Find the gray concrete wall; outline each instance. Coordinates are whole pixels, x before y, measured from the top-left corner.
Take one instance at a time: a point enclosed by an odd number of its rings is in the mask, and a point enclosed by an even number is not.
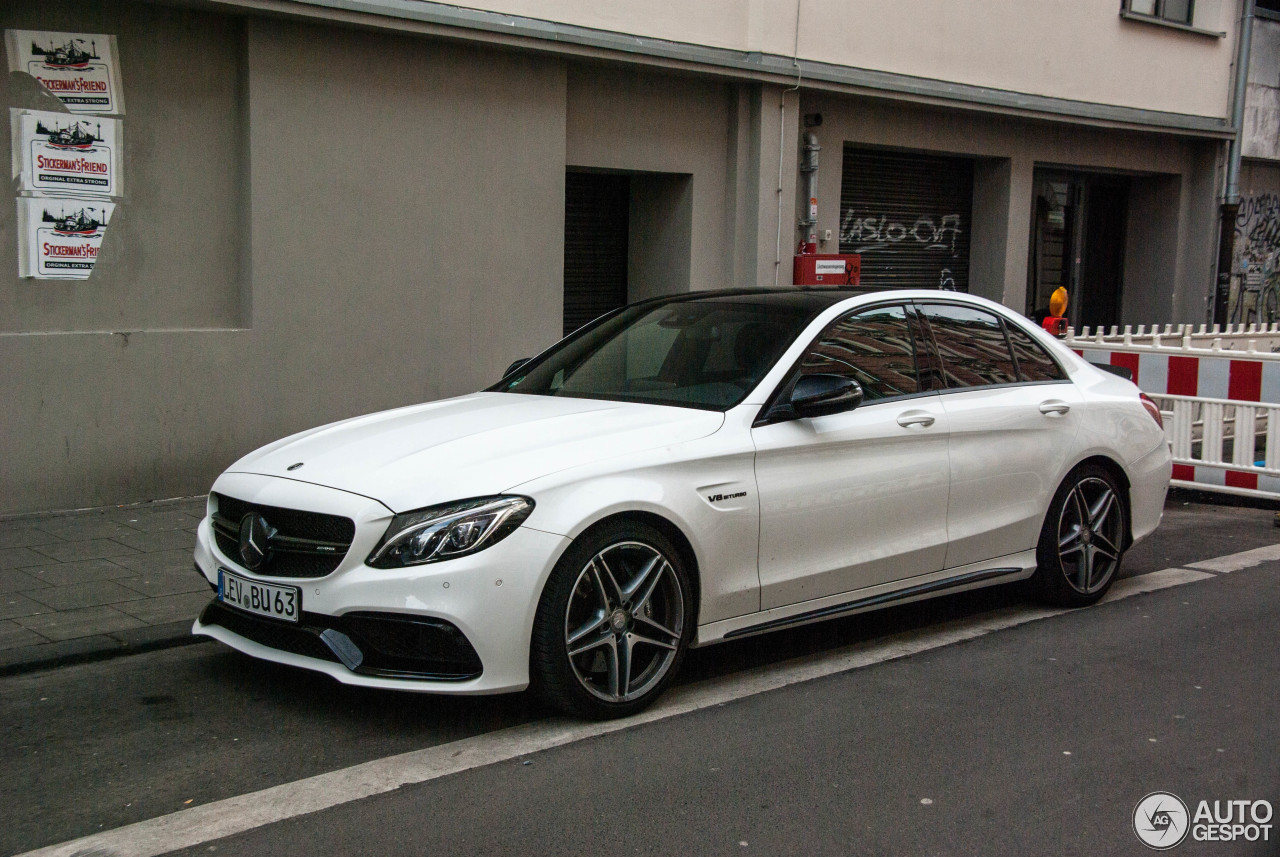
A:
[[[729,207],[727,198],[730,113],[737,103],[736,89],[726,84],[684,76],[664,75],[587,64],[569,67],[565,149],[566,163],[571,166],[686,177],[674,184],[642,179],[633,183],[633,196],[655,206],[650,214],[636,210],[648,228],[638,235],[633,226],[632,269],[635,296],[678,290],[683,281],[685,290],[724,288],[732,284],[733,255],[726,229]],[[672,224],[668,242],[655,231],[654,219],[665,210],[681,216],[679,197],[689,192],[688,239]],[[673,290],[654,283],[647,274],[671,280]]]
[[[1121,323],[1135,325],[1168,322],[1173,318],[1173,292],[1166,287],[1176,281],[1178,262],[1178,232],[1182,177],[1164,175],[1151,177],[1136,177],[1131,181],[1125,241],[1124,286],[1121,303]]]
[[[237,328],[243,326],[241,256],[244,250],[245,168],[241,145],[245,133],[244,68],[244,24],[241,19],[111,2],[93,3],[80,0],[52,5],[28,0],[16,0],[0,13],[2,27],[116,34],[127,98],[123,138],[125,195],[107,231],[97,268],[90,282],[20,280],[17,275],[16,210],[10,193],[0,206],[0,334],[161,329]],[[6,106],[63,111],[62,104],[43,91],[27,74],[13,74]],[[11,163],[7,109],[0,141],[0,163]],[[184,61],[163,61],[160,52]]]
[[[970,251],[969,287],[971,293],[998,301],[1003,300],[1009,235],[1008,225],[1013,216],[1010,207],[1012,196],[1012,161],[1007,158],[985,158],[975,161],[972,209],[972,230]]]
[[[508,361],[556,340],[560,324],[566,76],[560,62],[522,54],[469,50],[443,43],[259,19],[245,21],[115,2],[45,5],[26,1],[0,12],[2,26],[116,33],[129,112],[124,121],[129,193],[91,280],[73,285],[16,279],[14,205],[0,205],[0,303],[8,330],[1,335],[0,512],[73,507],[199,493],[235,458],[258,445],[299,429],[356,414],[473,390],[497,377]],[[184,95],[169,82],[165,52],[174,44],[193,48],[197,76],[216,71]],[[195,155],[215,159],[206,185],[181,164]]]
[[[632,175],[629,226],[628,301],[637,301],[666,294],[684,293],[691,290],[691,275],[693,219],[693,176],[686,174],[662,174],[649,173]]]
[[[1280,21],[1257,18],[1254,22],[1242,137],[1242,153],[1246,158],[1280,160]]]

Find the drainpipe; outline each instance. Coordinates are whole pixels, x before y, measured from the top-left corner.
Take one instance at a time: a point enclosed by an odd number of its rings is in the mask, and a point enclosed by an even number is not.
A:
[[[799,225],[805,236],[801,243],[800,253],[813,254],[817,252],[817,236],[816,232],[817,216],[817,178],[820,147],[815,134],[811,131],[806,131],[803,137],[803,159],[799,170],[805,177],[807,208],[807,217],[799,221]]]
[[[1247,88],[1255,4],[1255,0],[1244,0],[1236,62],[1232,110],[1232,122],[1236,134],[1230,141],[1227,167],[1226,188],[1220,212],[1219,250],[1213,312],[1213,323],[1226,323],[1234,252],[1236,218],[1240,207],[1239,178],[1243,137],[1244,110]]]

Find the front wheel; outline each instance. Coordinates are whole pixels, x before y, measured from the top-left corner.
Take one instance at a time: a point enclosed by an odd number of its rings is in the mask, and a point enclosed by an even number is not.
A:
[[[1071,607],[1091,605],[1103,596],[1116,577],[1122,561],[1126,532],[1124,501],[1112,476],[1100,467],[1088,465],[1073,472],[1057,491],[1045,519],[1037,549],[1038,568],[1035,578],[1041,596],[1050,603]]]
[[[536,614],[531,651],[531,676],[536,690],[549,703],[565,712],[598,719],[620,717],[638,712],[653,702],[673,677],[691,638],[694,622],[688,576],[678,551],[660,531],[641,523],[623,522],[604,525],[586,533],[571,545],[550,575]]]

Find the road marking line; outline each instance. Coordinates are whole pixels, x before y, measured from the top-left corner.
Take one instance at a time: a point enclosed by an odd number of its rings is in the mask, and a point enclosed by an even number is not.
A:
[[[1280,543],[1260,548],[1189,564],[1187,568],[1205,570],[1220,573],[1227,573],[1240,570],[1258,565],[1264,562],[1280,559]]]
[[[1069,609],[1013,607],[850,646],[673,689],[649,710],[630,718],[599,723],[554,719],[526,724],[416,751],[407,752],[177,812],[29,852],[18,857],[152,857],[252,830],[263,826],[431,780],[800,683],[947,646],[1034,621],[1073,612]],[[1204,571],[1173,568],[1117,581],[1101,604],[1213,577]]]

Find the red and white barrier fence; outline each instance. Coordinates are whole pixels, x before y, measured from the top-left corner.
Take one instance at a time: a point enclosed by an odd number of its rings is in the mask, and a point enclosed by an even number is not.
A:
[[[1204,348],[1166,342],[1159,333],[1139,345],[1130,334],[1127,341],[1077,338],[1065,342],[1090,362],[1124,367],[1132,373],[1134,382],[1160,406],[1174,458],[1173,484],[1241,495],[1275,497],[1280,494],[1280,353],[1257,351],[1251,342],[1243,349]]]
[[[1253,496],[1274,496],[1280,493],[1280,405],[1254,404],[1219,399],[1153,394],[1163,416],[1174,459],[1173,482],[1182,486]]]
[[[1262,324],[1253,323],[1233,325],[1144,325],[1117,327],[1083,328],[1080,332],[1069,328],[1066,339],[1080,343],[1087,342],[1095,346],[1122,344],[1140,346],[1156,346],[1218,350],[1275,352],[1280,350],[1280,323]]]

